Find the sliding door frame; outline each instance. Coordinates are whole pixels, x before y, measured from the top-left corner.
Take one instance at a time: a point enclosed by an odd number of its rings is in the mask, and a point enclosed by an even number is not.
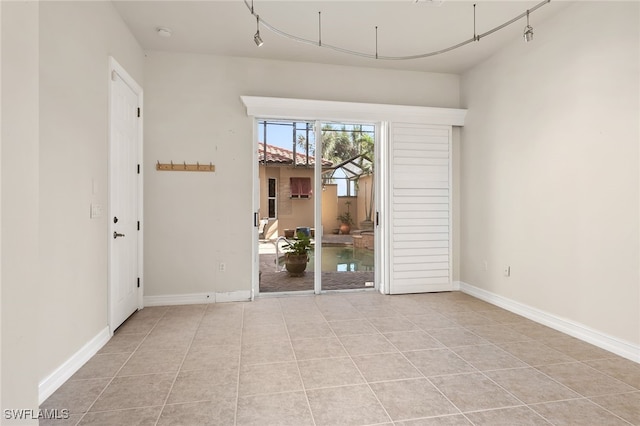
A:
[[[467,110],[461,109],[441,108],[328,101],[300,99],[241,96],[241,100],[246,108],[247,115],[253,118],[253,139],[252,137],[254,191],[253,195],[254,229],[251,242],[253,263],[252,270],[252,298],[259,294],[259,261],[257,241],[257,218],[259,218],[259,188],[257,166],[257,118],[265,119],[314,121],[316,134],[316,164],[314,190],[317,194],[321,189],[321,167],[316,166],[321,163],[321,136],[320,122],[328,121],[368,123],[376,125],[376,185],[376,232],[375,243],[376,265],[375,282],[375,288],[385,294],[389,293],[390,260],[388,247],[390,243],[389,215],[390,201],[385,190],[389,182],[388,153],[388,132],[391,124],[396,121],[437,125],[463,126]],[[314,293],[319,294],[321,282],[321,255],[315,258]],[[314,195],[315,227],[322,234],[321,202]]]
[[[321,286],[322,274],[322,236],[324,232],[322,225],[322,136],[321,128],[322,124],[317,118],[314,122],[315,144],[314,182],[314,215],[315,239],[316,243],[314,253],[314,294],[321,294],[322,290]]]
[[[389,270],[390,266],[389,259],[389,232],[384,230],[389,230],[389,200],[387,188],[389,174],[388,161],[388,147],[389,127],[388,122],[379,122],[376,126],[375,152],[374,167],[374,179],[376,188],[375,193],[374,241],[375,253],[374,251],[376,269],[374,275],[376,288],[383,294],[390,294]]]

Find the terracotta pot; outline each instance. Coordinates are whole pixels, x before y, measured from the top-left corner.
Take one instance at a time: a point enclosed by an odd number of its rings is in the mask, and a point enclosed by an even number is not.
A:
[[[349,224],[343,223],[342,223],[340,227],[340,233],[345,235],[350,233],[350,229],[351,229]]]
[[[301,255],[297,255],[289,253],[285,253],[285,266],[290,276],[295,277],[299,276],[303,276],[307,266],[308,260],[308,254]]]

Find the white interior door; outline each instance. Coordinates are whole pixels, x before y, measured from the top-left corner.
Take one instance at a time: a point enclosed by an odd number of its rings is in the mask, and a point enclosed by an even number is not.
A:
[[[110,327],[112,332],[139,308],[139,258],[138,254],[139,230],[139,167],[138,158],[140,143],[140,131],[141,121],[139,115],[140,93],[136,93],[137,89],[123,79],[123,72],[113,71],[111,77],[110,130],[110,215],[109,219],[110,263],[109,285]]]
[[[416,293],[452,290],[451,245],[451,179],[452,131],[450,126],[435,126],[420,124],[392,123],[390,127],[389,171],[390,223],[390,294]]]

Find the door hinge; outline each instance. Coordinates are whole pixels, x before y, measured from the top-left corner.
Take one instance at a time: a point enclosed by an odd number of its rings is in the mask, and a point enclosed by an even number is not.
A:
[[[140,174],[140,164],[137,164],[137,174]]]
[[[139,232],[140,228],[140,221],[137,221],[137,229]]]
[[[141,108],[138,107],[137,110],[137,116],[138,118],[141,117]]]
[[[378,226],[379,226],[379,212],[376,212],[375,221],[375,225]]]
[[[140,279],[138,276],[137,281],[137,288],[140,288]]]

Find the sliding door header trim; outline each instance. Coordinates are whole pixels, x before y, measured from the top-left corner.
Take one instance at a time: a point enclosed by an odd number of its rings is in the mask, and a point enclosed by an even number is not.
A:
[[[467,109],[460,109],[414,106],[346,102],[285,98],[246,96],[240,96],[248,116],[264,118],[299,120],[346,121],[350,120],[357,121],[399,121],[404,122],[454,126],[464,126]]]

